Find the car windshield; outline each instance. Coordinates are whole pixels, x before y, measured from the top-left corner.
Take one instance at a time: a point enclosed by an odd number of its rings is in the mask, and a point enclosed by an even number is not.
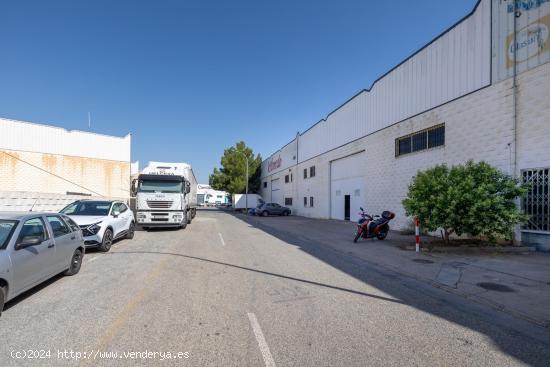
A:
[[[138,190],[138,192],[153,193],[179,193],[183,192],[183,183],[180,181],[175,181],[153,180],[140,180]]]
[[[0,248],[3,248],[7,243],[10,239],[13,232],[17,224],[17,221],[13,220],[0,220]]]
[[[111,206],[111,202],[107,201],[81,201],[69,205],[62,210],[61,209],[61,213],[68,215],[95,216],[104,216],[108,215]]]

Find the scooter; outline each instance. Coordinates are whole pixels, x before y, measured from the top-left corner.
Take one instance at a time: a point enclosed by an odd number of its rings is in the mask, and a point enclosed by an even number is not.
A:
[[[357,227],[358,227],[353,242],[356,243],[360,237],[366,239],[375,237],[380,240],[384,240],[386,237],[390,229],[389,224],[388,226],[389,221],[395,218],[395,213],[388,211],[383,211],[381,215],[372,216],[366,213],[362,207],[360,207],[361,212],[359,214],[361,217],[358,222]]]

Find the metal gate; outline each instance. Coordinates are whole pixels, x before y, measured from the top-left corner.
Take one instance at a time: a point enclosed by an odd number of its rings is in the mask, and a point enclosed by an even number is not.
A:
[[[541,169],[522,170],[522,179],[523,183],[527,184],[530,189],[522,201],[522,208],[525,214],[529,215],[529,220],[523,227],[523,229],[541,231],[550,231],[550,180],[549,178],[550,168],[545,168]]]

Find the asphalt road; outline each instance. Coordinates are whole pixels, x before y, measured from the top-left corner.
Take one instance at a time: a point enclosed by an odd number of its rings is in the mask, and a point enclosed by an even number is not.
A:
[[[161,230],[137,233],[133,241],[121,240],[106,254],[91,251],[86,254],[81,272],[73,277],[58,277],[8,303],[0,320],[0,366],[141,366],[430,366],[434,365],[483,366],[548,365],[550,360],[550,331],[492,310],[441,290],[320,246],[307,240],[307,233],[299,238],[267,233],[239,217],[228,213],[209,210],[200,212],[191,225],[184,230]]]

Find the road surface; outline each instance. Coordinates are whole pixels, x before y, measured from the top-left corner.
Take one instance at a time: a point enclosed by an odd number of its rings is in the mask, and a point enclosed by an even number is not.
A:
[[[203,209],[185,230],[161,230],[138,232],[133,240],[118,241],[107,254],[91,251],[86,254],[81,272],[73,277],[57,277],[8,303],[0,320],[0,366],[7,366],[309,366],[426,366],[430,365],[485,366],[547,365],[550,360],[550,331],[400,275],[308,241],[306,229],[304,236],[294,237],[284,233],[267,233],[232,213]]]

